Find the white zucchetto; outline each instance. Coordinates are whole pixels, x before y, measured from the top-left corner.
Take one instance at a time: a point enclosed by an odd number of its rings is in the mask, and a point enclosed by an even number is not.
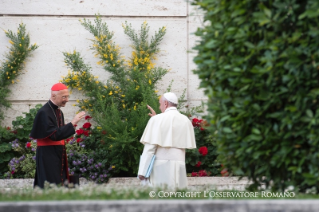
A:
[[[178,100],[177,96],[173,93],[171,92],[170,92],[163,94],[163,95],[167,101],[172,102],[170,103],[178,104]]]

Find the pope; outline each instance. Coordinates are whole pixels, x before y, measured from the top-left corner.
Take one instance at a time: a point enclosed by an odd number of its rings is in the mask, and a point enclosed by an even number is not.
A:
[[[61,83],[55,83],[51,89],[51,98],[37,113],[33,123],[33,127],[31,131],[30,137],[37,140],[36,161],[36,170],[34,182],[34,187],[37,186],[43,189],[45,181],[59,185],[63,185],[69,178],[67,157],[65,147],[65,139],[75,134],[75,125],[85,116],[85,112],[83,111],[77,114],[70,123],[64,124],[64,116],[60,108],[65,106],[69,99],[69,92],[67,86]]]
[[[140,163],[138,173],[139,180],[146,180],[145,176],[151,160],[154,154],[156,155],[152,171],[149,178],[150,185],[155,187],[166,186],[173,189],[178,188],[186,188],[188,184],[187,179],[187,175],[185,163],[185,149],[191,149],[196,148],[196,144],[195,140],[194,131],[191,121],[177,110],[178,100],[177,96],[173,92],[169,92],[162,95],[159,101],[160,105],[161,114],[156,115],[155,111],[149,106],[151,118],[148,123],[140,140],[144,147],[142,155],[140,159]]]

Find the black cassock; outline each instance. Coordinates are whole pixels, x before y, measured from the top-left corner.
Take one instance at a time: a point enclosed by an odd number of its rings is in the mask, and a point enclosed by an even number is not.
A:
[[[44,187],[44,182],[54,183],[60,185],[68,178],[67,162],[67,158],[66,154],[65,145],[57,145],[39,146],[39,141],[36,152],[36,171],[35,175],[34,186]],[[75,133],[75,130],[72,123],[64,124],[64,117],[62,111],[54,104],[49,100],[38,112],[35,118],[30,136],[31,138],[44,141],[43,144],[46,141],[54,142],[58,142],[69,137]]]

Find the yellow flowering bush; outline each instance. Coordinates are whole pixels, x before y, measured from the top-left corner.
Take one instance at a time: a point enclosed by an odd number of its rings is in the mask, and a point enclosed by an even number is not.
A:
[[[30,54],[33,51],[38,47],[36,44],[30,45],[30,39],[29,34],[26,33],[25,24],[21,23],[18,28],[17,33],[15,33],[11,30],[5,31],[5,35],[11,40],[7,41],[11,44],[9,48],[9,52],[5,55],[5,59],[2,63],[0,69],[0,108],[6,107],[10,107],[10,102],[7,101],[7,97],[9,96],[10,92],[9,85],[15,83],[17,77],[21,72],[25,64],[25,60]],[[3,113],[0,109],[0,121],[3,120]]]
[[[101,81],[91,73],[91,67],[85,63],[79,52],[75,51],[71,52],[64,52],[65,62],[71,70],[62,81],[72,89],[82,92],[86,99],[77,101],[80,108],[89,112],[100,129],[102,133],[101,140],[95,142],[100,143],[100,148],[94,150],[96,155],[102,155],[108,163],[116,166],[115,172],[120,176],[132,176],[136,175],[140,156],[143,146],[138,142],[149,119],[148,114],[147,104],[158,110],[158,97],[155,88],[156,84],[167,72],[167,70],[159,67],[155,67],[156,54],[159,52],[159,45],[166,32],[165,27],[160,28],[149,41],[148,37],[149,31],[149,26],[145,21],[142,25],[138,34],[127,21],[123,25],[124,32],[129,37],[132,42],[132,53],[130,58],[126,58],[120,53],[120,48],[113,40],[114,33],[109,30],[107,24],[102,22],[101,18],[97,16],[93,24],[87,19],[81,20],[81,24],[92,34],[92,44],[91,48],[94,52],[94,56],[99,58],[98,65],[101,65],[108,72],[112,74],[110,78],[106,82]]]

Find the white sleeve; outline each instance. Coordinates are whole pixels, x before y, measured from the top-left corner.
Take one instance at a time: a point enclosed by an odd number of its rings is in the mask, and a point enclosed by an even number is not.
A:
[[[139,175],[145,176],[145,175],[150,164],[152,158],[155,153],[158,146],[159,145],[156,145],[145,143],[142,155],[141,154],[140,160],[138,174]]]

